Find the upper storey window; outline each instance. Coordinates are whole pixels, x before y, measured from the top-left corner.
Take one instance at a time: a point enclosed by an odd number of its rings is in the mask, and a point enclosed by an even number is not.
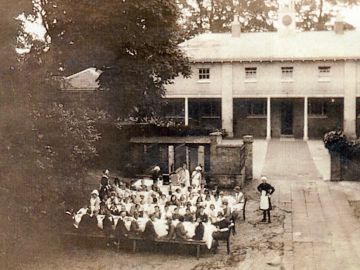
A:
[[[199,80],[210,80],[210,68],[199,68],[198,70]]]
[[[320,81],[328,81],[330,78],[331,67],[329,66],[319,66],[318,69],[318,76]]]
[[[282,80],[293,80],[293,74],[294,68],[290,66],[285,66],[287,67],[281,67],[282,76]]]
[[[257,68],[255,67],[246,67],[245,70],[245,80],[256,80],[257,76]]]

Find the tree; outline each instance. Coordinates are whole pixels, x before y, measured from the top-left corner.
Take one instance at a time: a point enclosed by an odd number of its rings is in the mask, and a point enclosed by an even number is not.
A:
[[[268,0],[213,0],[209,1],[205,0],[198,0],[194,1],[186,0],[179,0],[179,5],[183,11],[183,17],[186,35],[191,37],[196,34],[209,31],[215,33],[229,31],[233,20],[234,14],[238,14],[242,23],[242,31],[246,32],[265,31],[274,31],[274,27],[272,21],[272,16],[276,8],[276,1]]]
[[[358,4],[359,0],[343,0],[345,1],[333,0],[328,1],[322,0],[299,0],[295,2],[295,8],[297,12],[298,21],[297,26],[301,29],[305,31],[316,31],[331,30],[332,26],[332,20],[336,17],[337,13],[337,9],[340,7],[349,7]],[[351,30],[355,28],[351,25],[345,24],[345,30]]]
[[[177,75],[189,76],[190,70],[187,59],[178,47],[178,43],[181,39],[180,27],[178,23],[179,11],[175,1],[150,0],[146,1],[137,0],[127,1],[111,0],[107,1],[95,0],[91,1],[83,0],[76,1],[66,0],[41,0],[39,12],[41,12],[49,43],[49,52],[56,64],[53,73],[69,74],[91,66],[104,70],[99,79],[101,87],[110,102],[106,102],[106,108],[117,117],[125,118],[134,113],[144,116],[150,115],[160,107],[161,98],[165,92],[165,85],[169,84]]]

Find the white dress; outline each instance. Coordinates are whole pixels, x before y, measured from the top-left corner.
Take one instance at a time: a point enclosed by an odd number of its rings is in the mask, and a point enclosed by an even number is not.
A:
[[[192,174],[192,183],[193,187],[195,185],[197,187],[199,187],[201,182],[201,173],[197,171],[194,171]]]

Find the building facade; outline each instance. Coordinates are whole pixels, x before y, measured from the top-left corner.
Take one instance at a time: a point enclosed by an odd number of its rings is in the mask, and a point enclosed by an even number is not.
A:
[[[335,21],[334,31],[302,32],[296,31],[294,7],[291,0],[289,5],[280,6],[277,32],[255,33],[241,33],[241,25],[235,15],[231,33],[218,34],[206,33],[180,44],[192,63],[192,76],[188,78],[177,77],[173,84],[168,86],[166,97],[168,104],[164,111],[167,117],[188,125],[225,129],[229,137],[241,137],[248,134],[260,138],[277,138],[283,136],[307,139],[312,138],[321,138],[325,132],[336,128],[343,129],[349,137],[355,137],[360,128],[358,117],[360,110],[360,31],[344,31],[344,24],[340,17]]]

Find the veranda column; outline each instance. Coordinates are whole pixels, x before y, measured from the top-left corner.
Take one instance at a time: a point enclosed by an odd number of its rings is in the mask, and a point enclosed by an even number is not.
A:
[[[344,67],[344,133],[350,138],[356,138],[356,63],[351,61],[352,62],[345,62]]]
[[[185,122],[185,126],[188,126],[189,122],[189,117],[188,113],[189,115],[188,104],[188,99],[189,98],[185,97],[185,102],[184,106],[185,110],[184,109],[185,116],[184,114]]]
[[[222,96],[221,101],[222,123],[222,129],[225,129],[229,137],[233,137],[233,100],[232,89],[233,79],[232,72],[233,72],[231,63],[224,63],[222,66]]]
[[[271,139],[271,98],[269,97],[267,97],[267,126],[266,133],[267,131],[266,139],[269,140]]]
[[[304,98],[304,125],[303,138],[304,140],[308,140],[308,98],[306,95]]]
[[[168,163],[169,173],[170,173],[174,171],[175,171],[174,165],[175,163],[175,156],[174,145],[169,145],[168,148],[168,161],[169,165]]]
[[[201,144],[198,148],[198,165],[201,165],[204,169],[205,163],[205,147],[202,145]]]

